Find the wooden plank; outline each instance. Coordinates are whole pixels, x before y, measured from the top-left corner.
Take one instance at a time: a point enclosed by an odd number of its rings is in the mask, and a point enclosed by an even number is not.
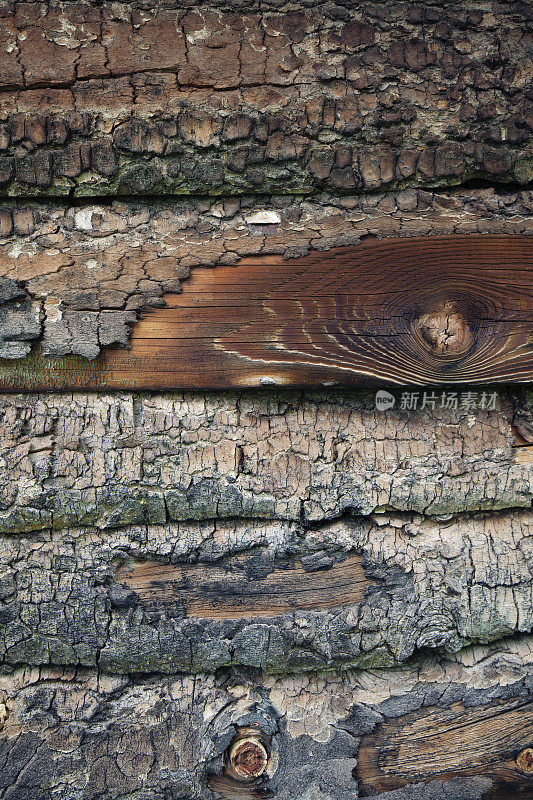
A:
[[[32,358],[0,364],[1,389],[88,388],[225,388],[270,384],[291,385],[338,384],[350,386],[507,383],[533,380],[533,249],[529,237],[472,235],[366,241],[359,246],[319,252],[285,262],[281,256],[247,258],[232,266],[195,269],[179,295],[166,295],[167,307],[145,311],[133,330],[130,350],[110,349],[92,363],[80,358],[46,359],[36,353]]]
[[[524,800],[533,794],[533,773],[521,769],[515,758],[533,740],[533,703],[530,696],[468,708],[459,702],[445,708],[423,708],[401,717],[386,720],[372,733],[362,738],[357,756],[357,777],[363,796],[374,795],[420,781],[427,782],[434,780],[445,781],[454,777],[479,775],[491,778],[494,783],[493,788],[486,796],[487,800]]]
[[[264,562],[260,568],[251,556],[231,559],[222,565],[198,564],[166,564],[155,561],[131,561],[117,570],[116,581],[134,591],[144,608],[150,611],[182,612],[187,616],[208,619],[268,618],[302,609],[322,609],[352,604],[361,600],[366,590],[375,584],[365,577],[360,557],[352,557],[319,570],[305,571],[300,562],[275,568],[265,574]]]

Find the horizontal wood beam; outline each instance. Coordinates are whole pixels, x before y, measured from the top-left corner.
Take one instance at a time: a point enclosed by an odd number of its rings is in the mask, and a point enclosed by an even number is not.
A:
[[[111,348],[93,361],[72,357],[48,360],[37,353],[28,359],[1,362],[0,385],[1,389],[90,388],[150,389],[247,387],[267,384],[290,385],[340,384],[350,386],[475,384],[533,381],[533,248],[528,236],[452,236],[378,240],[286,260],[281,256],[258,256],[242,259],[236,265],[194,269],[179,295],[166,295],[166,307],[145,310],[140,321],[134,325],[130,350]]]

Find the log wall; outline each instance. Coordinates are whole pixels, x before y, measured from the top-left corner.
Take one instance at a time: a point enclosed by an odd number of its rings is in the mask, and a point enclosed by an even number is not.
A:
[[[532,254],[530,5],[512,0],[281,3],[268,0],[121,2],[1,1],[0,16],[0,800],[358,800],[527,800],[533,793],[533,537]]]

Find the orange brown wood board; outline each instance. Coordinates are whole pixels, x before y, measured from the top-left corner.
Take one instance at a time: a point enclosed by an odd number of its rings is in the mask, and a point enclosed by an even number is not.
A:
[[[482,796],[488,800],[525,800],[533,795],[533,773],[523,773],[515,755],[529,744],[533,735],[532,703],[530,698],[523,697],[502,701],[495,701],[489,705],[466,708],[462,703],[454,703],[446,708],[429,707],[383,723],[376,731],[362,738],[358,754],[357,777],[364,796],[387,792],[417,781],[448,780],[453,777],[479,775],[490,776],[494,783],[493,788]]]
[[[132,330],[131,350],[109,349],[93,362],[78,358],[48,359],[36,354],[17,362],[1,362],[0,389],[85,388],[163,389],[172,388],[221,388],[269,385],[432,385],[525,382],[533,380],[533,247],[528,236],[468,235],[370,241],[287,260],[278,255],[242,259],[237,265],[195,268],[179,295],[166,295],[166,307],[144,311]]]

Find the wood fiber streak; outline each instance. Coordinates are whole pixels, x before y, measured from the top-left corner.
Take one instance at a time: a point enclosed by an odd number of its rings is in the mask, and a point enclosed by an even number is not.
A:
[[[256,787],[253,785],[239,785],[236,781],[226,777],[213,775],[209,777],[208,785],[211,790],[216,793],[224,800],[262,800],[265,794],[261,792],[261,787]]]
[[[3,389],[84,388],[158,389],[175,388],[228,388],[272,384],[301,386],[334,383],[347,386],[469,384],[533,381],[533,249],[527,236],[452,235],[423,238],[376,240],[284,261],[282,256],[247,257],[235,265],[193,269],[191,278],[182,283],[182,294],[166,294],[166,307],[145,310],[132,332],[129,352],[115,347],[94,360],[44,358],[37,353],[29,359],[1,364],[0,385]]]
[[[284,569],[275,569],[266,575],[250,575],[245,562],[237,559],[225,567],[202,564],[165,564],[155,561],[131,562],[118,569],[116,580],[135,592],[144,608],[150,611],[180,611],[191,617],[214,619],[268,618],[300,609],[322,609],[352,604],[361,600],[365,592],[372,584],[365,576],[360,558],[354,557],[328,568],[306,573],[300,565]]]
[[[153,358],[158,358],[159,381],[168,380],[167,373],[173,371],[179,384],[207,386],[255,385],[262,382],[309,384],[332,380],[344,384],[371,385],[382,381],[401,384],[530,380],[533,376],[532,331],[532,280],[533,253],[526,237],[477,237],[382,241],[311,255],[282,264],[274,258],[243,260],[240,265],[195,271],[180,295],[167,298],[169,307],[148,313],[133,332],[131,356],[143,358],[148,371]],[[466,334],[456,347],[434,347],[430,337],[421,335],[421,321],[428,317],[445,328],[451,315]],[[120,369],[115,352],[109,356],[114,369]]]
[[[425,708],[398,718],[389,719],[380,725],[376,732],[363,737],[358,752],[357,777],[364,796],[379,794],[417,781],[446,780],[459,776],[483,775],[492,779],[495,785],[486,797],[492,800],[509,800],[530,797],[533,790],[533,777],[520,772],[515,762],[516,754],[531,742],[533,735],[533,704],[530,698],[522,698],[469,708],[460,703],[455,703],[446,708]]]

